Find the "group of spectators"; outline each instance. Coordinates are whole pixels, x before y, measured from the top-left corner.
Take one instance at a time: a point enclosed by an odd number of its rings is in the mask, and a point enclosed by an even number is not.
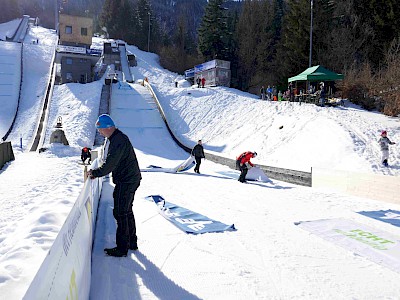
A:
[[[281,91],[278,92],[276,87],[274,86],[272,87],[268,85],[267,89],[263,86],[261,87],[260,92],[260,98],[261,100],[276,101],[282,101],[283,99],[283,95]]]
[[[262,86],[260,89],[260,99],[270,101],[281,101],[283,100],[293,102],[295,101],[295,95],[303,96],[303,91],[301,88],[298,92],[293,86],[291,81],[288,86],[287,90],[282,93],[282,91],[277,89],[276,86],[272,86],[268,85],[268,87]],[[315,86],[310,84],[308,94],[317,94],[319,97],[319,106],[325,106],[326,98],[326,92],[324,82],[321,82],[317,91]]]
[[[198,86],[198,88],[204,88],[206,80],[204,77],[200,78],[201,77],[197,77],[196,82]]]

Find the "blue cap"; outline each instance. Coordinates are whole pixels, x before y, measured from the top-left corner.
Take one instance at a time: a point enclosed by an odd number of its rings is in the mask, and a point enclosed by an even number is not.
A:
[[[98,117],[98,118],[95,125],[96,125],[96,128],[106,128],[115,127],[115,125],[113,121],[109,115],[107,114],[103,114]]]

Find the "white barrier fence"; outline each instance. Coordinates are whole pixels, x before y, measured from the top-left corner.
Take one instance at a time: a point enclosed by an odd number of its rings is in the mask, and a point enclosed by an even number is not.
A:
[[[323,188],[330,188],[356,196],[398,204],[400,204],[400,178],[396,176],[381,175],[375,174],[359,173],[347,171],[342,171],[326,169],[312,168],[312,187]]]
[[[89,299],[91,276],[91,256],[98,205],[101,193],[102,183],[102,178],[97,178],[93,180],[86,180],[83,188],[79,196],[47,255],[30,285],[23,299]],[[98,168],[98,158],[93,163],[91,168]]]

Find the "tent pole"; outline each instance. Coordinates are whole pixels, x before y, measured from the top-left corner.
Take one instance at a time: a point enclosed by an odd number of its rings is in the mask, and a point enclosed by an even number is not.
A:
[[[311,0],[311,12],[310,29],[310,41],[309,58],[309,67],[311,67],[312,63],[312,48],[313,26],[313,0]]]

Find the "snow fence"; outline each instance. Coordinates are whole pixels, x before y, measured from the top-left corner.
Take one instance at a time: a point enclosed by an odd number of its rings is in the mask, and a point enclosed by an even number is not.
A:
[[[98,205],[101,194],[102,182],[103,178],[97,178],[92,180],[86,180],[85,184],[65,222],[57,236],[52,246],[25,294],[24,299],[89,299],[91,276],[91,257]],[[96,158],[90,167],[93,169],[99,167],[99,162]]]

